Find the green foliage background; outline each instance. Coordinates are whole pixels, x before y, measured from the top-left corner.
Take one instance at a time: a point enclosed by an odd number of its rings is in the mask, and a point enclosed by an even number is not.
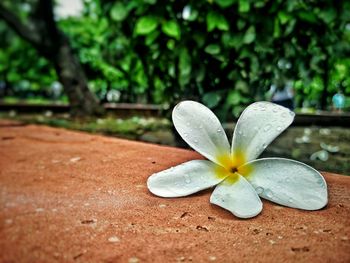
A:
[[[228,114],[238,115],[246,105],[255,100],[261,100],[271,84],[281,77],[294,83],[297,106],[301,107],[305,103],[315,107],[320,107],[322,94],[327,97],[329,106],[331,97],[340,86],[348,96],[350,92],[350,3],[346,1],[286,0],[227,0],[191,1],[130,0],[120,1],[98,0],[85,0],[83,16],[59,20],[59,26],[70,38],[75,51],[83,64],[90,82],[90,88],[103,99],[108,91],[113,89],[121,91],[121,101],[166,104],[172,105],[181,99],[188,98],[202,101],[217,112],[221,118],[226,118]],[[38,59],[36,52],[27,44],[17,37],[0,20],[0,37],[5,40],[0,44],[0,76],[17,88],[31,91],[49,86],[57,78],[49,63],[43,59]]]

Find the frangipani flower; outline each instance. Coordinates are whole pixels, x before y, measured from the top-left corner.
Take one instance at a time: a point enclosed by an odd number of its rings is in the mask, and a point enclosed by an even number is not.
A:
[[[295,114],[286,108],[269,102],[260,102],[254,103],[247,107],[238,120],[233,136],[232,146],[230,147],[227,137],[219,121],[212,111],[203,105],[193,101],[183,101],[174,108],[172,115],[174,125],[181,137],[195,150],[209,160],[193,160],[149,176],[147,183],[148,188],[153,194],[163,197],[179,197],[186,196],[211,187],[216,186],[210,198],[210,202],[230,211],[237,217],[248,218],[258,215],[262,210],[262,203],[259,196],[271,201],[285,206],[307,210],[315,210],[320,209],[328,203],[327,185],[321,174],[310,166],[297,161],[281,158],[270,158],[256,159],[271,142],[292,123]]]

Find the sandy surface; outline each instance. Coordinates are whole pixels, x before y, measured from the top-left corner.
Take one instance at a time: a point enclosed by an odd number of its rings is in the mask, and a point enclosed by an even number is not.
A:
[[[265,201],[263,211],[257,218],[246,220],[238,219],[228,212],[209,203],[210,190],[186,198],[164,199],[152,195],[146,188],[146,179],[153,173],[188,160],[199,158],[198,154],[185,150],[105,137],[34,125],[22,126],[10,121],[0,121],[0,262],[196,262],[350,262],[350,177],[324,173],[329,189],[330,202],[326,208],[320,211],[310,212],[287,208]]]

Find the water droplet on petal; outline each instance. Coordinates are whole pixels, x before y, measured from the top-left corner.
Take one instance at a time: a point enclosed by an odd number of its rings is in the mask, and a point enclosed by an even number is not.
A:
[[[221,131],[221,129],[218,129],[217,132],[220,133]]]
[[[277,113],[279,109],[277,108],[279,107],[274,107],[273,110],[274,113]]]
[[[269,198],[273,198],[274,195],[272,191],[268,189],[265,191],[266,196]]]
[[[286,118],[287,117],[287,113],[285,112],[283,112],[281,116],[284,118]]]
[[[188,137],[188,133],[184,133],[184,137]]]
[[[264,128],[263,130],[266,132],[270,130],[272,126],[270,125],[272,124],[267,124]]]
[[[264,105],[260,105],[260,109],[261,111],[265,111],[266,110],[266,106]]]
[[[264,188],[260,187],[259,187],[255,188],[255,189],[257,193],[258,194],[262,194],[264,192]]]
[[[294,199],[293,201],[293,198],[289,198],[288,202],[291,203],[293,203]]]
[[[191,178],[187,175],[183,176],[185,177],[185,180],[186,184],[190,184],[191,182]]]
[[[262,146],[263,150],[264,149],[268,146],[267,145],[265,142]]]
[[[276,129],[277,131],[281,131],[282,129],[279,125]]]
[[[199,125],[198,128],[201,129],[203,128],[203,125]]]
[[[238,130],[238,134],[241,135],[244,133],[240,130],[239,132]]]
[[[196,139],[194,139],[194,143],[198,143],[198,140]]]

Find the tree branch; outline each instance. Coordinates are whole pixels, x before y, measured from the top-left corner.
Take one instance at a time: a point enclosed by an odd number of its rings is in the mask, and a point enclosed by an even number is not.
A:
[[[19,17],[18,17],[0,2],[0,19],[3,19],[8,25],[11,28],[21,37],[29,42],[34,45],[40,45],[40,36],[37,32],[37,31],[27,26],[20,21]]]
[[[39,0],[37,4],[37,7],[33,19],[37,19],[40,24],[41,27],[42,25],[42,30],[47,31],[45,32],[49,37],[50,41],[55,44],[57,44],[57,42],[62,40],[62,34],[58,28],[56,22],[54,18],[54,4],[52,0]]]

